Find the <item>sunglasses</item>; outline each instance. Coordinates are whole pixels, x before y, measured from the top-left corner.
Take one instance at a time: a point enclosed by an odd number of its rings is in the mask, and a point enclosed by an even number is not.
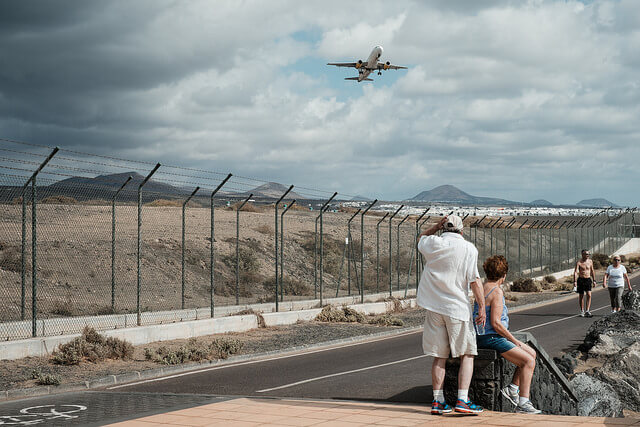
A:
[[[614,261],[620,261],[622,260],[618,258],[614,258]]]

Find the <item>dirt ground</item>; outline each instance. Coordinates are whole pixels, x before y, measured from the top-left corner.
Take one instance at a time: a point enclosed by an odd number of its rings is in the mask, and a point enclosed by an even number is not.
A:
[[[112,306],[111,207],[103,204],[43,204],[38,205],[38,289],[38,316],[43,318],[135,312],[137,295],[137,206],[119,205],[116,210],[113,310]],[[236,230],[237,212],[231,208],[215,208],[215,304],[220,306],[236,303],[236,231],[239,236],[239,304],[274,301],[274,206],[255,206],[248,204],[239,216],[239,226]],[[182,209],[174,203],[156,203],[142,208],[141,281],[141,311],[173,310],[182,308]],[[415,220],[409,217],[399,229],[397,221],[389,230],[388,220],[376,227],[384,212],[372,212],[364,218],[364,257],[365,293],[388,290],[390,275],[393,289],[415,288]],[[337,212],[328,211],[323,215],[324,266],[322,272],[324,296],[341,296],[357,292],[360,275],[360,217],[356,216],[351,223],[351,237],[347,246],[348,223],[354,212],[350,207]],[[319,212],[295,204],[284,217],[285,227],[282,249],[284,268],[284,294],[286,300],[305,299],[316,295],[320,281],[319,273],[314,268],[316,220]],[[193,206],[186,208],[184,308],[208,307],[210,302],[210,210]],[[22,295],[21,274],[21,206],[8,204],[0,210],[0,303],[4,309],[0,313],[0,322],[20,320]],[[29,209],[27,214],[26,243],[25,318],[29,320],[31,313],[31,214]],[[489,253],[486,230],[481,229],[473,238],[483,257]],[[509,236],[509,258],[515,270],[518,257],[515,228]],[[495,232],[493,238],[495,252],[504,253],[506,232]],[[388,249],[391,230],[391,255]],[[437,219],[432,217],[425,227]],[[540,239],[532,239],[534,247]]]
[[[41,318],[111,313],[111,206],[61,205],[43,205],[38,206],[38,309]],[[145,206],[142,214],[141,299],[142,311],[181,309],[181,246],[181,207],[164,206],[156,207]],[[247,206],[252,211],[240,212],[239,243],[240,263],[239,303],[273,302],[274,262],[274,208]],[[304,208],[290,209],[286,214],[283,251],[285,295],[287,300],[310,297],[314,292],[314,257],[314,235],[317,213]],[[352,223],[352,239],[346,252],[347,223],[351,212],[327,212],[323,218],[324,244],[324,294],[335,296],[340,278],[339,296],[349,293],[348,277],[351,276],[351,291],[356,292],[360,269],[360,229],[359,218]],[[185,255],[185,308],[208,307],[210,282],[210,213],[208,209],[192,207],[186,210]],[[0,314],[0,321],[19,320],[21,300],[21,207],[16,205],[4,205],[0,212],[0,281],[5,285],[0,292],[0,302],[5,309]],[[115,313],[131,312],[136,310],[137,275],[137,208],[133,206],[117,206],[116,212],[115,279]],[[216,305],[235,304],[236,211],[218,207],[215,211],[215,285]],[[389,289],[388,226],[380,227],[379,277],[376,271],[376,216],[366,216],[365,221],[365,292]],[[405,288],[415,224],[406,223],[400,230],[400,288]],[[397,260],[397,228],[395,224],[392,231],[393,287],[398,289]],[[27,232],[27,273],[31,262],[31,230],[29,213]],[[28,316],[31,311],[31,275],[27,274],[26,299]],[[412,270],[409,286],[415,286],[415,274]],[[350,251],[352,262],[347,263]]]

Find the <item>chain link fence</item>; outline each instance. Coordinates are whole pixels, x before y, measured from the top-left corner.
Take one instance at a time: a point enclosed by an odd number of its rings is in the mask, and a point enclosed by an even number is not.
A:
[[[279,310],[282,302],[314,299],[321,305],[329,298],[351,296],[364,301],[365,295],[387,296],[398,291],[406,295],[417,288],[422,266],[415,242],[420,230],[435,223],[441,216],[426,208],[373,201],[344,203],[353,196],[304,187],[286,187],[250,177],[239,177],[223,172],[174,167],[89,154],[0,139],[0,339],[10,340],[78,332],[86,325],[104,329],[204,318],[240,310],[253,303],[265,310]],[[510,262],[510,278],[539,276],[573,267],[581,249],[611,254],[636,234],[634,209],[591,211],[589,215],[554,217],[491,217],[465,216],[464,237],[479,249],[479,263],[493,253],[505,254]]]

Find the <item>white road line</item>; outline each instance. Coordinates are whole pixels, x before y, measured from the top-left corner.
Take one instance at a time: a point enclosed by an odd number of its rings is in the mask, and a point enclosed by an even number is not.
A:
[[[211,371],[265,362],[289,358],[328,351],[371,343],[374,342],[410,335],[416,333],[416,331],[411,331],[409,332],[390,336],[382,337],[375,339],[325,348],[292,354],[277,356],[269,358],[258,359],[249,361],[213,367],[192,371],[156,378],[129,383],[115,386],[107,387],[106,389],[110,390],[128,387],[151,382],[163,381],[169,379]]]
[[[429,357],[425,355],[423,355],[413,357],[396,361],[386,363],[362,368],[322,376],[308,379],[271,388],[256,391],[256,393],[263,393],[267,392],[291,387],[307,383],[325,379],[364,371],[406,362],[422,358]]]
[[[558,319],[540,324],[532,326],[516,331],[517,332],[523,332],[527,331],[551,324],[570,319],[580,317],[580,315],[573,315],[571,316],[570,316]],[[610,306],[604,306],[599,308],[591,310],[593,312],[601,310]]]

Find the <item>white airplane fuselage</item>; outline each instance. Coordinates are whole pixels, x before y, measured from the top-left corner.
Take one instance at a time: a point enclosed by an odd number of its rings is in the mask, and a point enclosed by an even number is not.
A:
[[[371,72],[377,69],[378,60],[381,56],[383,52],[383,47],[379,46],[375,46],[368,57],[366,62],[367,64],[366,66],[358,67],[359,73],[358,82],[361,82],[368,77]]]

